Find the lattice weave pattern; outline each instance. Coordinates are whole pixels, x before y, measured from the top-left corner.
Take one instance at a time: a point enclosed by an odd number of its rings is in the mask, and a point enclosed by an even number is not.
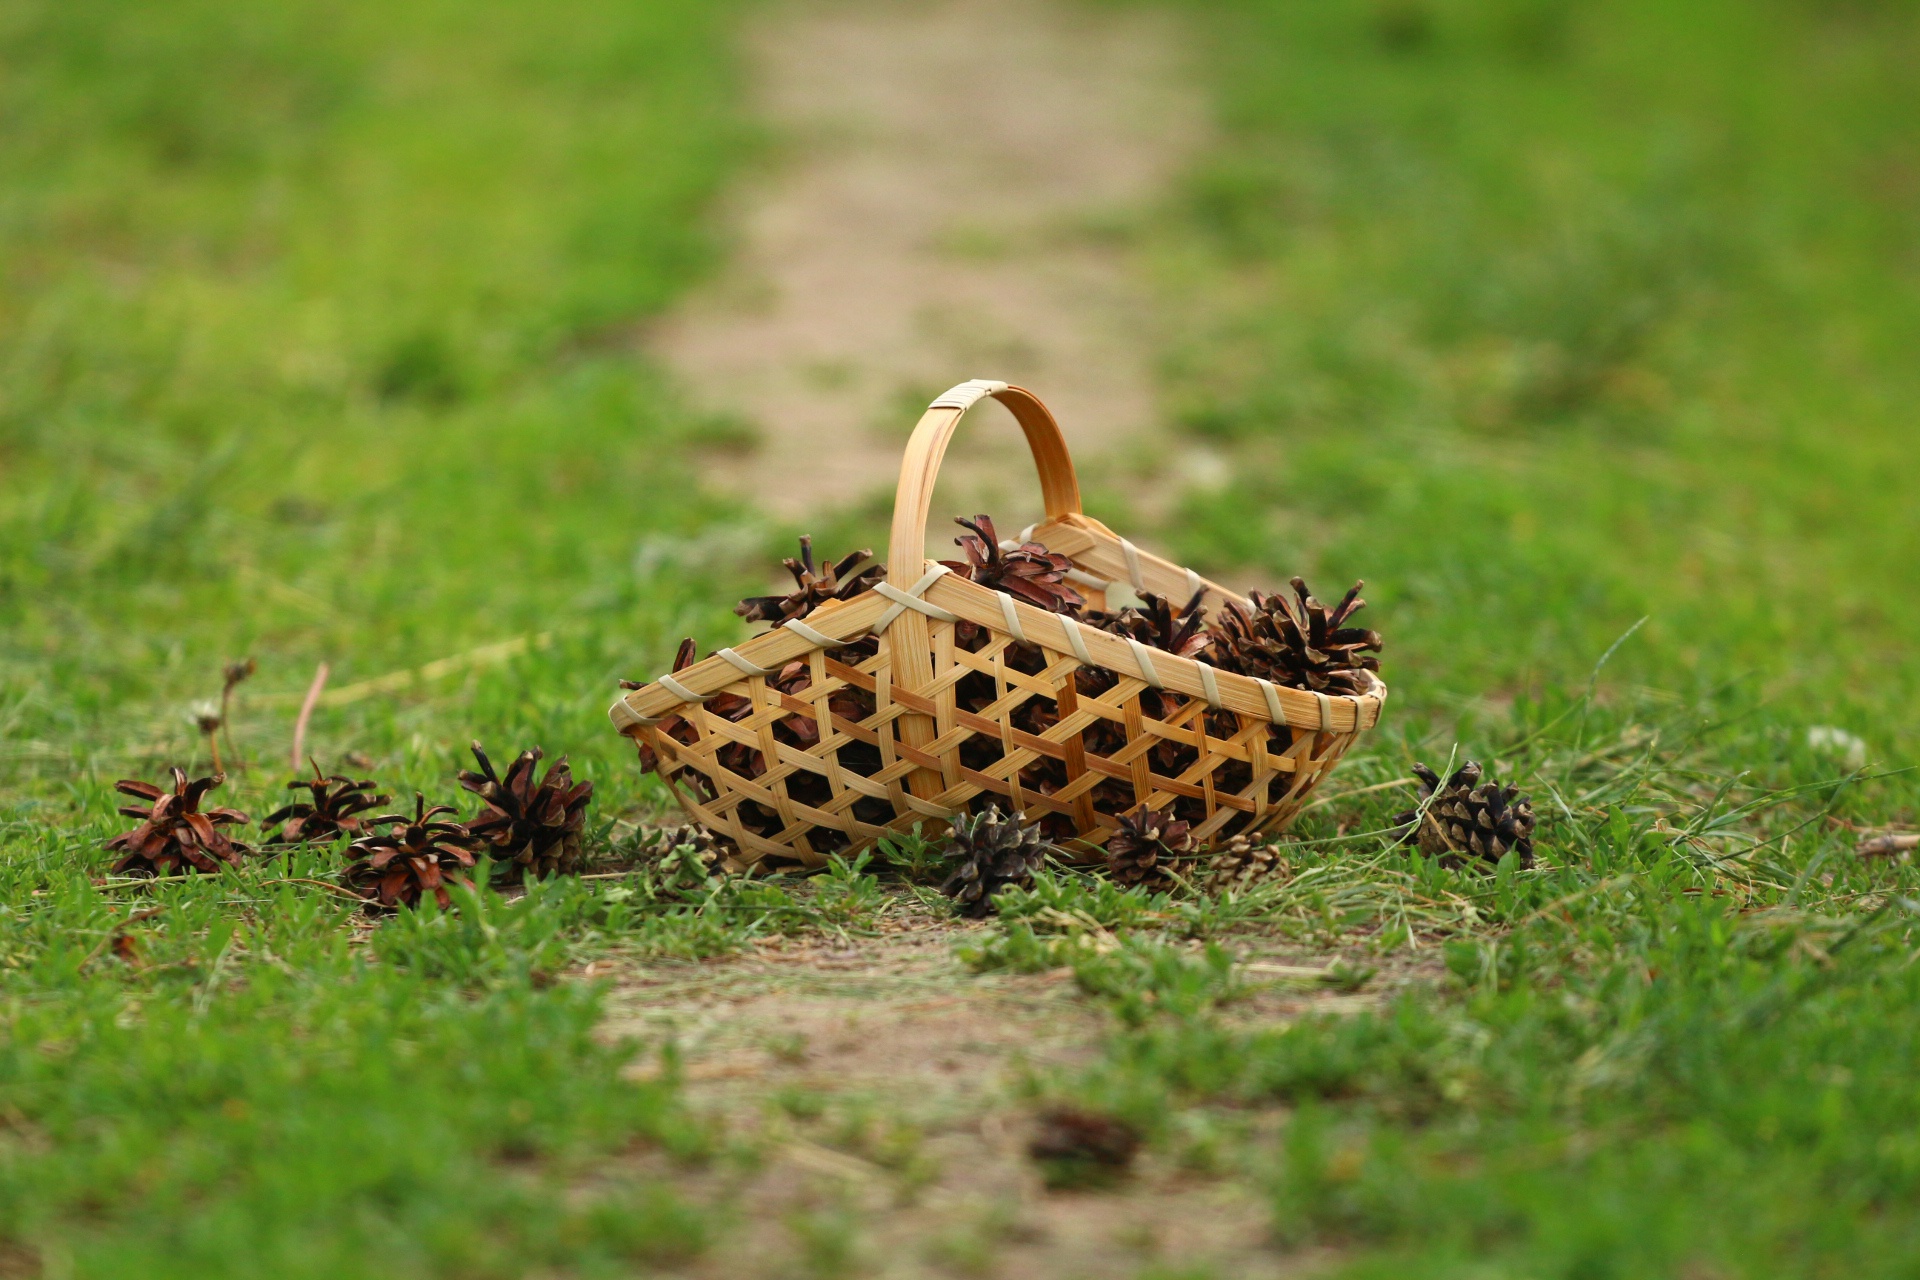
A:
[[[1051,518],[1029,534],[1074,562],[1078,580],[1096,606],[1116,578],[1165,595],[1204,590],[1211,601],[1239,598],[1192,572],[1142,551],[1079,511],[1077,485],[1051,417],[1029,393],[997,383],[964,384],[935,403],[916,431],[904,469],[887,581],[624,695],[610,711],[617,728],[635,739],[693,817],[736,845],[741,864],[768,860],[814,866],[920,822],[936,830],[953,816],[992,801],[1043,824],[1049,838],[1091,854],[1141,803],[1185,818],[1202,840],[1280,829],[1380,712],[1386,686],[1354,699],[1279,688],[1096,630],[928,565],[920,553],[932,478],[954,422],[974,401],[991,394],[1010,404],[1035,449]]]

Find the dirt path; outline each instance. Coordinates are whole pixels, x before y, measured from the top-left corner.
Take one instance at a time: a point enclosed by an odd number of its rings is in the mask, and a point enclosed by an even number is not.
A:
[[[673,1048],[675,1066],[694,1108],[714,1116],[758,1158],[699,1172],[661,1165],[690,1195],[724,1206],[725,1226],[692,1274],[717,1280],[775,1280],[799,1274],[857,1274],[899,1280],[956,1276],[1061,1278],[1200,1274],[1251,1279],[1309,1273],[1321,1258],[1273,1247],[1268,1200],[1258,1171],[1202,1154],[1206,1139],[1147,1151],[1120,1182],[1095,1188],[1049,1189],[1026,1152],[1036,1108],[1025,1084],[1094,1063],[1113,1025],[1101,1002],[1082,994],[1068,969],[1038,974],[972,973],[955,948],[981,926],[955,920],[941,906],[895,890],[877,918],[878,935],[770,937],[749,954],[699,963],[600,961],[581,976],[613,979],[602,1033]],[[1241,1025],[1272,1025],[1307,1013],[1377,1008],[1411,982],[1435,980],[1437,960],[1400,957],[1354,993],[1272,975],[1325,967],[1334,957],[1282,943],[1240,939],[1247,993],[1221,1015]],[[1271,1144],[1276,1112],[1229,1108],[1218,1116],[1251,1150]],[[663,1070],[661,1054],[649,1051],[632,1069],[643,1077]],[[1345,958],[1357,968],[1381,962],[1357,952]]]
[[[954,945],[970,927],[910,906],[892,934],[847,945],[828,938],[777,939],[754,955],[701,964],[662,964],[620,973],[609,999],[606,1033],[674,1044],[690,1101],[763,1153],[751,1169],[696,1175],[686,1190],[733,1205],[727,1225],[695,1275],[760,1280],[811,1272],[919,1280],[951,1275],[1061,1277],[1133,1276],[1153,1271],[1255,1278],[1300,1274],[1314,1259],[1272,1248],[1268,1204],[1256,1180],[1186,1167],[1158,1150],[1144,1154],[1129,1177],[1109,1187],[1049,1190],[1024,1152],[1033,1119],[1020,1084],[1028,1073],[1079,1067],[1096,1057],[1108,1020],[1065,971],[1034,975],[972,974],[955,959]],[[1315,1010],[1376,1005],[1410,976],[1399,972],[1354,997],[1279,987],[1248,1001],[1234,1016],[1264,1023]],[[637,1063],[638,1075],[659,1071],[657,1058]]]
[[[1119,453],[1154,429],[1149,307],[1126,265],[1125,229],[1156,196],[1202,135],[1199,100],[1180,78],[1177,32],[1151,15],[1025,0],[943,0],[933,3],[836,0],[781,5],[763,16],[750,39],[761,113],[776,141],[773,162],[744,188],[731,216],[737,240],[732,268],[663,324],[653,342],[701,405],[750,426],[759,444],[748,452],[714,456],[712,476],[783,516],[835,510],[891,484],[905,434],[931,396],[968,377],[996,377],[1033,386],[1055,407],[1077,452],[1092,461]],[[982,431],[955,466],[954,492],[986,501],[1022,472],[1013,430]]]

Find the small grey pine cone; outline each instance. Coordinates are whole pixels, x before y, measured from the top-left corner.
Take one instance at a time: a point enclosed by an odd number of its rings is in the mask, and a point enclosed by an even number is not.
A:
[[[941,887],[943,894],[953,899],[960,914],[980,919],[991,913],[993,897],[1007,886],[1030,887],[1050,847],[1037,825],[1025,826],[1023,813],[1005,816],[991,803],[985,811],[956,817],[945,853],[956,863],[953,871]]]
[[[653,860],[677,887],[692,888],[729,870],[728,859],[733,850],[731,843],[715,836],[710,830],[696,822],[660,829],[653,843],[654,849]]]
[[[1273,846],[1256,843],[1244,835],[1235,835],[1218,847],[1209,862],[1206,877],[1207,887],[1215,893],[1231,890],[1243,890],[1263,880],[1285,878],[1292,870]]]

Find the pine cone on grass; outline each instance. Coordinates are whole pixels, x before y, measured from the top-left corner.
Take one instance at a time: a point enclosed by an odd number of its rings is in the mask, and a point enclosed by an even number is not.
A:
[[[1206,887],[1215,894],[1230,890],[1243,891],[1263,881],[1285,878],[1291,869],[1273,846],[1257,843],[1245,835],[1235,835],[1218,847],[1207,864]]]
[[[1029,1157],[1042,1166],[1046,1182],[1053,1187],[1096,1185],[1117,1179],[1128,1171],[1142,1143],[1141,1133],[1130,1124],[1111,1116],[1069,1105],[1054,1105],[1041,1113],[1027,1148]]]
[[[226,775],[219,773],[189,781],[183,769],[172,767],[172,791],[136,779],[117,780],[114,790],[146,803],[120,806],[119,813],[140,820],[140,826],[107,842],[106,848],[124,855],[112,866],[112,874],[159,876],[193,872],[214,873],[224,866],[237,867],[252,848],[225,835],[220,827],[251,823],[248,814],[225,807],[200,808],[206,794],[224,783]]]
[[[530,874],[538,878],[574,872],[579,859],[585,811],[594,790],[591,782],[574,783],[566,757],[558,759],[536,783],[535,771],[543,752],[537,747],[523,751],[509,767],[504,778],[498,774],[478,741],[470,746],[482,772],[463,771],[457,776],[460,786],[482,799],[482,811],[465,825],[468,832],[487,849],[507,878],[518,881]]]
[[[416,906],[429,893],[443,910],[451,904],[449,884],[471,889],[472,881],[460,873],[475,866],[476,858],[469,848],[475,840],[463,824],[438,818],[455,810],[450,806],[426,807],[423,796],[417,793],[415,815],[389,814],[369,819],[368,826],[389,826],[387,833],[364,835],[351,844],[347,879],[374,907]]]
[[[800,537],[801,558],[786,558],[783,563],[795,580],[797,589],[791,594],[748,598],[738,604],[734,611],[747,621],[765,621],[778,625],[794,619],[803,618],[828,601],[849,599],[864,592],[886,577],[884,565],[872,565],[855,573],[855,568],[873,556],[871,549],[860,549],[829,565],[816,568],[810,535]]]
[[[314,778],[290,780],[285,786],[290,790],[307,789],[311,801],[294,801],[262,819],[262,828],[280,826],[279,830],[266,838],[275,843],[293,843],[329,841],[342,834],[356,837],[366,831],[369,822],[360,814],[388,803],[391,798],[385,794],[370,794],[375,784],[370,780],[355,780],[342,776],[322,774],[314,763]]]
[[[726,871],[726,860],[730,845],[724,847],[705,826],[691,823],[660,830],[653,860],[667,888],[681,893],[701,889]]]
[[[1124,888],[1143,887],[1153,893],[1175,888],[1177,872],[1181,864],[1191,862],[1197,855],[1198,846],[1187,821],[1174,819],[1169,812],[1153,810],[1144,806],[1121,818],[1119,828],[1109,838],[1105,846],[1110,877]]]
[[[1250,610],[1229,599],[1212,628],[1213,640],[1209,660],[1222,669],[1289,687],[1333,695],[1365,694],[1372,684],[1370,673],[1377,672],[1381,637],[1371,630],[1343,625],[1367,603],[1358,597],[1364,582],[1357,582],[1331,611],[1312,597],[1303,578],[1290,579],[1295,599],[1253,591]]]
[[[1444,781],[1428,765],[1416,764],[1412,770],[1421,779],[1424,816],[1418,808],[1396,816],[1395,824],[1405,829],[1400,842],[1417,845],[1427,856],[1440,858],[1446,866],[1459,866],[1473,860],[1495,866],[1508,851],[1514,851],[1522,868],[1533,865],[1532,833],[1536,822],[1529,795],[1493,782],[1482,783],[1483,767],[1470,759]]]
[[[966,917],[983,918],[991,913],[993,897],[1009,886],[1031,887],[1034,873],[1042,867],[1049,845],[1038,826],[1023,826],[1023,814],[1003,816],[997,806],[990,804],[985,811],[956,817],[945,853],[958,864],[942,886],[942,892],[955,901],[957,911]]]

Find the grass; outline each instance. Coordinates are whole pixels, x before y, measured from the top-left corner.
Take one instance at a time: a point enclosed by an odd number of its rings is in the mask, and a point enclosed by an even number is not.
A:
[[[1907,1275],[1916,1204],[1914,869],[1854,857],[1859,829],[1916,822],[1916,455],[1919,10],[1905,2],[1582,0],[1164,0],[1188,22],[1220,126],[1206,156],[1130,244],[1178,319],[1161,374],[1184,444],[1226,456],[1225,484],[1184,494],[1156,538],[1202,567],[1333,585],[1365,574],[1395,693],[1386,723],[1296,831],[1286,879],[1227,896],[1125,893],[1064,871],[1002,901],[997,924],[964,944],[976,968],[1070,969],[1113,1029],[1084,1067],[1032,1074],[1029,1089],[1130,1117],[1168,1160],[1261,1189],[1277,1239],[1351,1276]],[[615,678],[657,672],[679,635],[731,636],[725,605],[762,576],[764,534],[691,481],[694,446],[741,432],[691,413],[635,351],[639,329],[714,257],[704,211],[751,138],[734,112],[733,7],[684,3],[386,7],[0,3],[0,622],[0,1273],[88,1276],[633,1274],[678,1265],[713,1244],[725,1214],[670,1184],[743,1153],[630,1044],[603,1039],[592,958],[708,960],[790,932],[866,937],[899,901],[864,863],[807,883],[698,883],[661,872],[459,895],[456,908],[371,925],[333,891],[334,851],[294,853],[229,875],[142,886],[107,877],[113,778],[209,760],[186,711],[242,656],[261,664],[235,703],[236,774],[222,798],[257,813],[277,804],[295,709],[318,663],[332,667],[310,746],[395,790],[447,799],[466,743],[543,744],[596,784],[596,849],[618,866],[662,801],[601,718]],[[1529,785],[1542,812],[1539,867],[1453,872],[1384,843],[1409,763],[1460,754]],[[865,1160],[931,1177],[895,1118],[793,1096]],[[830,1205],[790,1224],[802,1265],[822,1275],[862,1265],[859,1215]],[[1342,994],[1343,1015],[1260,1018],[1276,952],[1320,957],[1276,985]],[[910,878],[938,875],[925,845],[903,839],[883,859]],[[990,1267],[990,1249],[953,1222],[954,1268]]]
[[[1267,1186],[1280,1238],[1335,1246],[1338,1275],[1907,1275],[1916,1231],[1908,1139],[1920,1110],[1905,1083],[1915,902],[1913,871],[1855,857],[1857,828],[1913,823],[1916,684],[1911,351],[1920,332],[1912,168],[1920,10],[1889,5],[1402,0],[1314,5],[1242,0],[1192,8],[1223,132],[1180,200],[1140,245],[1192,319],[1192,338],[1166,352],[1166,381],[1190,438],[1231,458],[1224,487],[1190,495],[1162,536],[1195,561],[1340,585],[1364,573],[1396,674],[1390,738],[1342,772],[1350,788],[1459,751],[1531,786],[1543,812],[1542,866],[1465,876],[1382,851],[1376,836],[1398,798],[1362,798],[1309,817],[1291,881],[1217,938],[1242,950],[1276,934],[1390,956],[1438,955],[1443,975],[1369,1015],[1246,1027],[1185,920],[1140,922],[1117,943],[1159,956],[1116,987],[1101,976],[1125,951],[1050,943],[1124,1018],[1098,1068],[1034,1087],[1107,1100],[1197,1160]],[[1024,921],[986,948],[1019,951]],[[1277,1140],[1247,1117],[1288,1115]]]
[[[105,880],[115,778],[208,759],[185,708],[218,692],[220,665],[253,654],[261,669],[236,700],[237,773],[224,801],[259,813],[278,804],[295,708],[318,662],[330,662],[336,698],[315,715],[310,746],[324,760],[361,751],[388,788],[446,797],[465,740],[543,742],[596,782],[606,817],[650,802],[598,715],[617,675],[650,669],[668,633],[716,612],[697,574],[730,572],[658,537],[710,524],[722,509],[687,483],[680,446],[701,428],[631,350],[633,329],[698,274],[713,252],[700,214],[747,137],[732,112],[728,6],[688,3],[463,6],[89,2],[0,6],[7,189],[0,207],[0,896],[0,1272],[81,1276],[629,1274],[696,1254],[713,1228],[650,1164],[717,1159],[722,1138],[683,1108],[671,1075],[639,1083],[626,1073],[641,1046],[600,1039],[598,987],[554,979],[592,954],[727,951],[802,911],[776,887],[736,912],[646,901],[646,885],[592,881],[508,903],[489,892],[370,934],[352,904],[327,891],[332,851],[257,863],[241,874],[148,886]],[[356,683],[527,636],[520,654],[356,699]]]

